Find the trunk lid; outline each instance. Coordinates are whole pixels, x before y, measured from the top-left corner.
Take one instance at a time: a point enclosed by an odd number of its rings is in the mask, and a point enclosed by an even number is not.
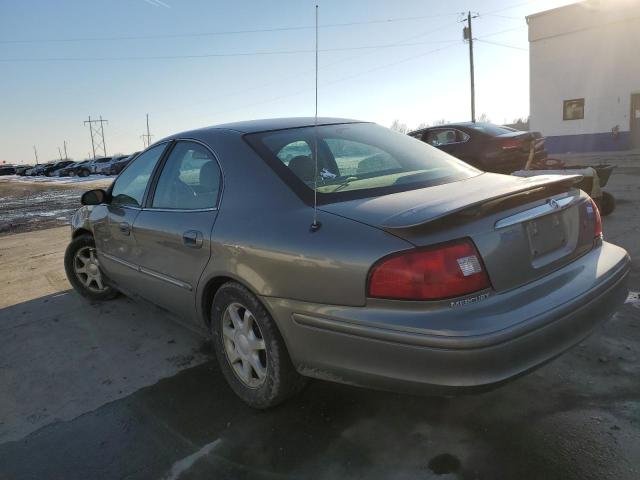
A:
[[[593,248],[593,213],[587,209],[588,197],[572,186],[582,177],[553,175],[524,178],[486,173],[463,181],[372,198],[355,200],[321,206],[322,210],[380,228],[417,246],[426,246],[470,236],[478,249],[495,291],[504,291],[532,281],[568,263]]]

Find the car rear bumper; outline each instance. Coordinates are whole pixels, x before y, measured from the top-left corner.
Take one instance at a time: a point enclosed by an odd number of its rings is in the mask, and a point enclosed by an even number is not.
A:
[[[452,316],[452,328],[435,330],[431,327],[439,322],[439,313],[425,308],[399,312],[400,322],[394,317],[391,321],[392,310],[378,306],[353,307],[325,306],[268,297],[262,298],[278,322],[296,367],[304,375],[356,385],[385,389],[420,392],[448,391],[469,388],[484,388],[501,383],[530,371],[559,355],[589,335],[596,326],[610,318],[628,295],[627,283],[630,261],[624,249],[605,243],[585,256],[548,276],[512,291],[497,295],[483,301],[447,311],[460,316],[459,325],[480,325],[474,332],[464,328],[457,330]]]

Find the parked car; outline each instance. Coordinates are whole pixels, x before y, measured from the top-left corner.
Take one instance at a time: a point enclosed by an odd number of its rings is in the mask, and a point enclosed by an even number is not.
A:
[[[95,158],[90,164],[90,169],[92,174],[106,174],[106,170],[110,167],[110,162],[111,164],[112,157],[104,157],[100,158]]]
[[[14,175],[16,172],[16,167],[12,165],[0,165],[0,174],[1,176],[10,175]]]
[[[64,160],[52,164],[42,169],[42,174],[49,177],[53,176],[57,176],[57,171],[75,162],[68,160]]]
[[[30,169],[26,171],[26,175],[33,176],[42,175],[45,169],[53,165],[53,162],[48,162],[50,163],[39,164]]]
[[[539,132],[525,132],[506,127],[483,122],[465,122],[459,123],[435,126],[411,132],[408,134],[450,154],[483,171],[509,174],[524,167],[528,159],[532,142],[535,150],[535,159],[541,159],[547,156],[544,146],[544,139]]]
[[[66,177],[83,176],[88,176],[89,174],[88,164],[90,163],[90,160],[84,160],[86,161],[75,162],[68,165],[59,170],[58,171],[58,175],[62,177]],[[80,175],[81,172],[87,175]]]
[[[110,175],[118,175],[131,161],[140,152],[136,152],[130,155],[116,160],[111,162],[110,167],[108,173]]]
[[[93,190],[82,195],[83,206],[72,217],[72,239],[65,253],[65,269],[70,282],[79,293],[92,300],[107,300],[122,292],[139,295],[209,330],[220,367],[231,388],[248,404],[262,409],[279,403],[302,388],[306,376],[383,389],[433,392],[498,385],[544,364],[577,343],[613,314],[626,298],[630,260],[625,250],[603,240],[600,216],[592,199],[572,184],[580,177],[562,176],[523,178],[482,172],[425,143],[374,124],[337,119],[295,118],[233,123],[174,135],[146,149],[117,177],[108,190]]]
[[[27,175],[26,174],[26,171],[34,167],[32,166],[34,165],[18,165],[20,166],[16,166],[16,175],[23,176]]]

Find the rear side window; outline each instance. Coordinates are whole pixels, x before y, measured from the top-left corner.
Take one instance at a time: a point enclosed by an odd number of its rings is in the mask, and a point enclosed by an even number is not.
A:
[[[198,143],[186,141],[179,141],[171,152],[164,166],[156,187],[152,203],[152,208],[175,209],[201,209],[212,208],[216,206],[220,188],[221,178],[221,173],[218,165],[212,154],[204,147]]]
[[[478,175],[479,171],[447,154],[416,139],[373,124],[354,123],[306,127],[251,134],[244,137],[275,171],[306,201],[311,203],[314,189],[317,185],[318,202],[323,203],[379,195],[446,183]],[[295,150],[296,156],[291,156],[283,153]],[[317,166],[314,158],[317,145]]]
[[[476,122],[478,123],[468,124],[468,127],[480,132],[493,136],[497,136],[513,132],[513,130],[508,128],[488,123]]]
[[[423,139],[428,143],[436,147],[448,144],[466,142],[470,138],[467,134],[459,130],[450,128],[438,129],[430,130],[424,134]]]
[[[111,193],[112,198],[111,203],[113,205],[141,207],[145,191],[152,173],[162,154],[166,146],[165,143],[154,147],[148,150],[135,159],[120,175],[115,181]]]

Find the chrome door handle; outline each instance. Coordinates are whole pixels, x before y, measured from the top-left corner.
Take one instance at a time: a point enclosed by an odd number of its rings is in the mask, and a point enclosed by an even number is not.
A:
[[[119,225],[119,231],[125,235],[129,235],[130,234],[131,228],[130,224],[126,222],[121,222]]]
[[[201,232],[193,230],[183,232],[183,244],[188,247],[193,248],[201,248],[203,243],[203,236]]]

